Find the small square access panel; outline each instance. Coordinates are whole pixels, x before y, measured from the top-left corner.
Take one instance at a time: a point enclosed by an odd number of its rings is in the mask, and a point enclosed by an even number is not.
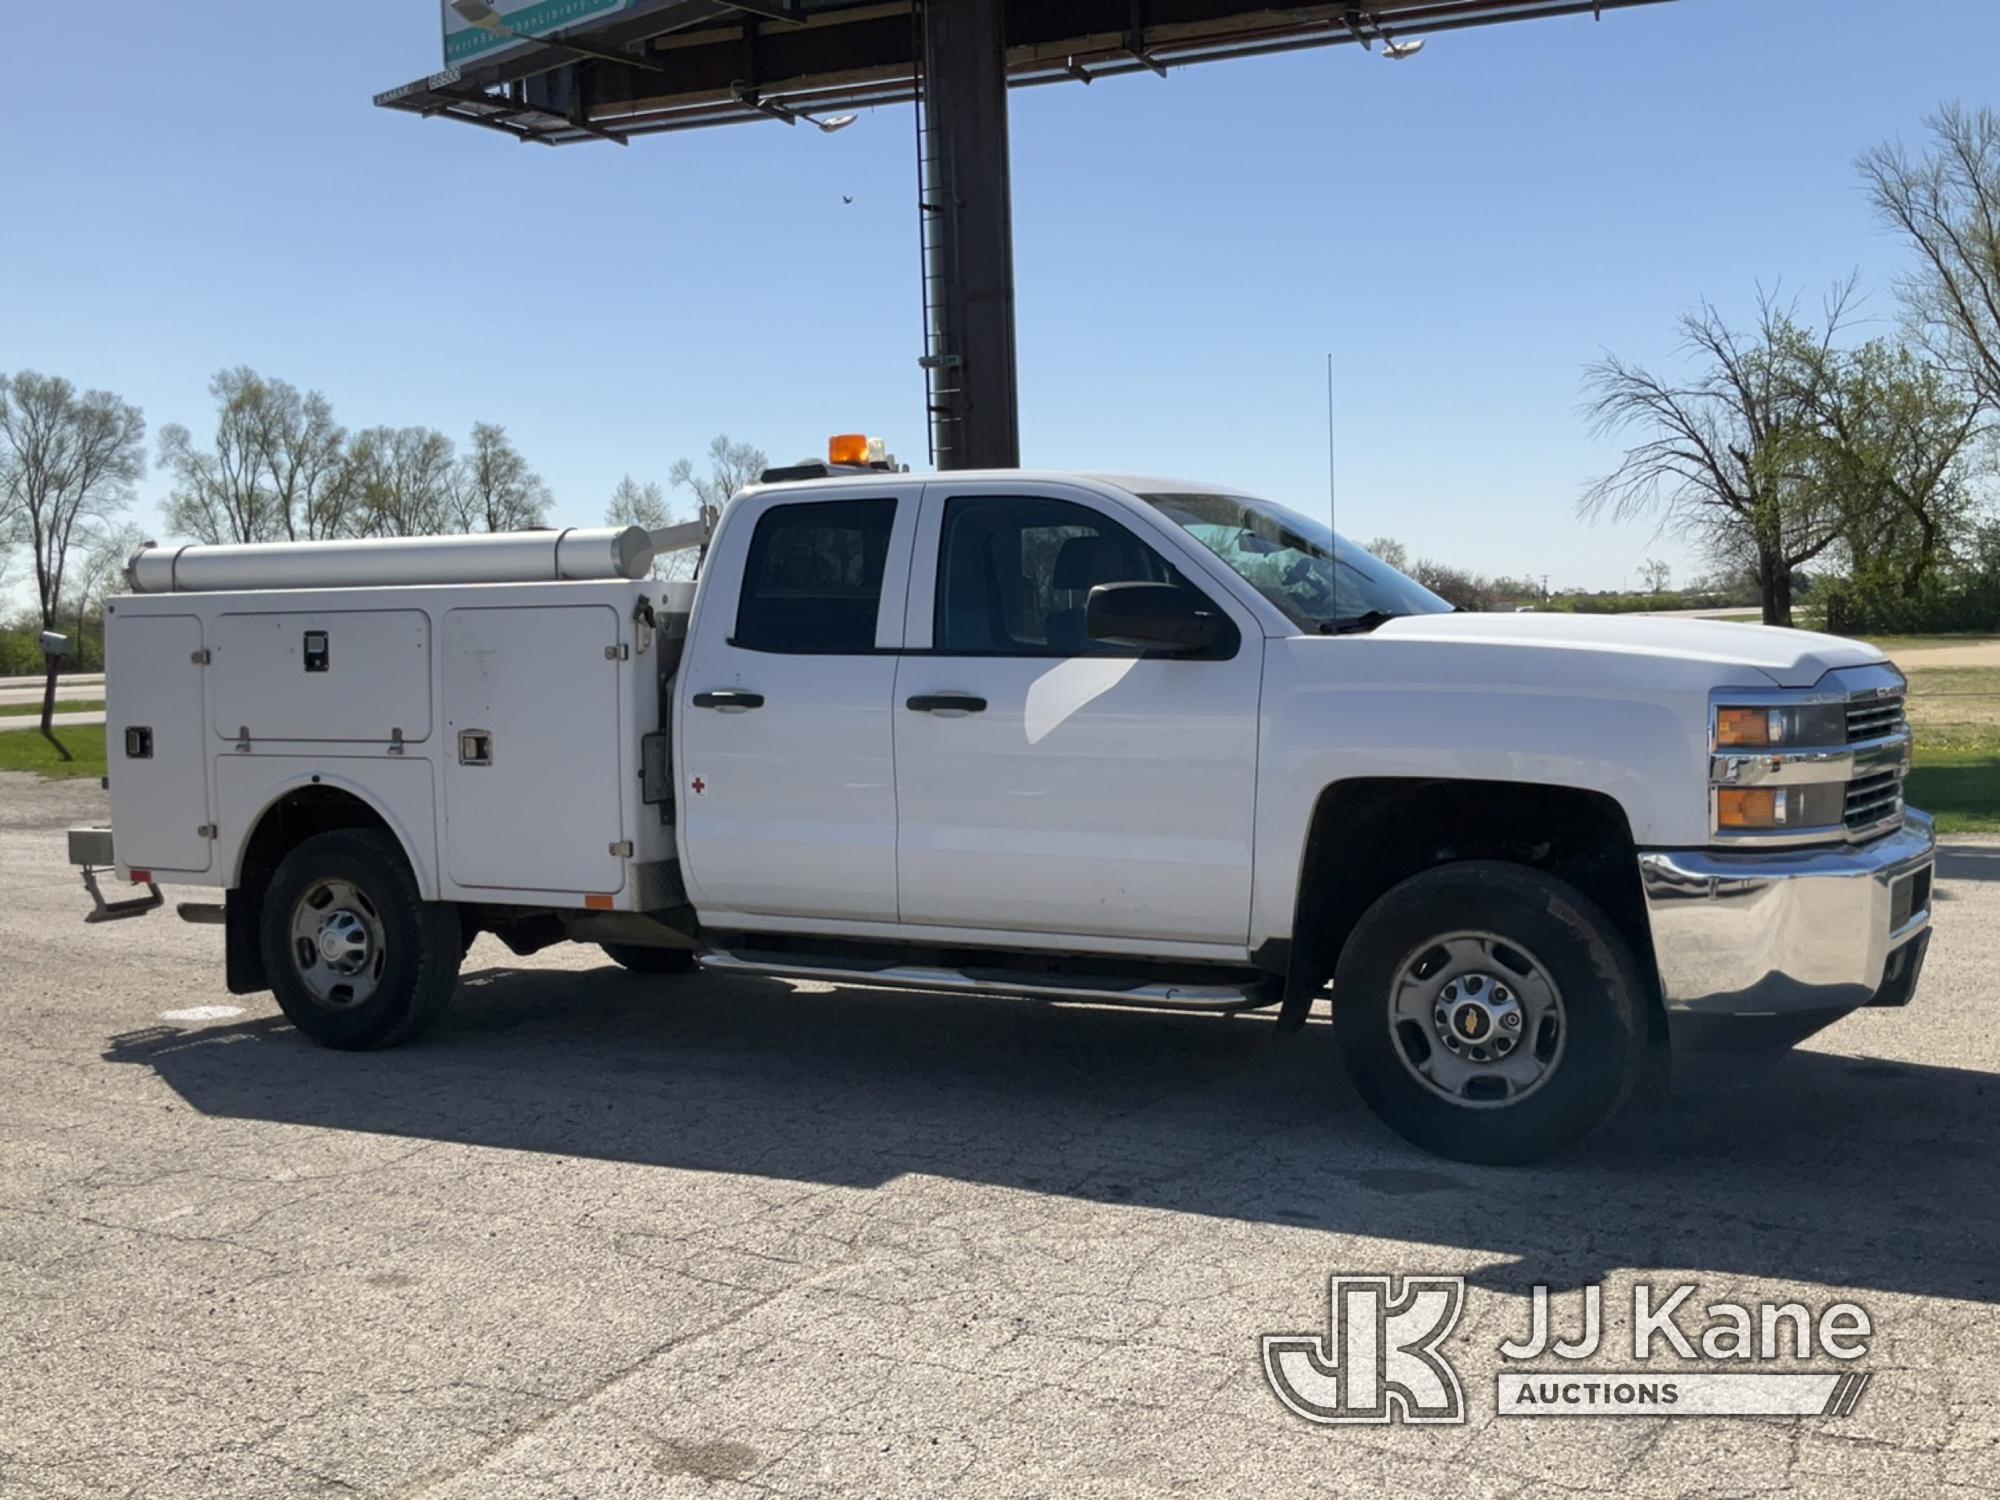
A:
[[[304,670],[309,673],[323,673],[329,670],[330,657],[329,634],[323,630],[306,630],[303,636],[303,654]]]

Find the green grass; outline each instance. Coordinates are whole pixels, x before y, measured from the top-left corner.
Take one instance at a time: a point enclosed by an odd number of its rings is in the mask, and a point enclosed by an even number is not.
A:
[[[0,733],[0,771],[24,771],[55,779],[105,776],[107,768],[104,725],[54,730],[54,744],[37,730],[22,730]]]
[[[106,706],[103,700],[58,700],[54,710],[56,714],[83,712],[102,712]],[[42,706],[40,702],[28,704],[0,704],[0,716],[39,716]]]
[[[1926,747],[1919,743],[1915,764],[1905,786],[1909,803],[1935,816],[1940,834],[2000,832],[2000,743],[1984,748],[1947,749]]]
[[[2000,754],[2000,668],[1984,667],[1915,668],[1909,672],[1908,716],[1915,730],[1919,755],[1928,750],[1987,750]]]
[[[1908,713],[1916,735],[1914,765],[1905,787],[1909,803],[1936,816],[1940,833],[2000,833],[2000,668],[1944,668],[1912,669],[1909,678]],[[1930,637],[1937,641],[1961,641],[1969,638]]]

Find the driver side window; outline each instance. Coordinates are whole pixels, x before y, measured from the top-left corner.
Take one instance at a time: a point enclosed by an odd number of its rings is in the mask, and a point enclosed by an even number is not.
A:
[[[1095,585],[1122,582],[1182,582],[1175,569],[1129,530],[1087,506],[1048,497],[970,497],[949,498],[943,514],[933,637],[936,651],[955,654],[1023,656],[1131,655],[1131,651],[1092,640],[1084,624],[1088,594]]]

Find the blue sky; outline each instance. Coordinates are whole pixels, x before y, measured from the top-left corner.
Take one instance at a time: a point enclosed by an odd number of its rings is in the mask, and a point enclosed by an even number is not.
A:
[[[1859,269],[1878,332],[1894,322],[1890,283],[1905,258],[1855,189],[1852,158],[1949,98],[1999,104],[2000,7],[1978,0],[1893,7],[1853,0],[1680,0],[1656,7],[1443,35],[1404,64],[1340,48],[1011,96],[1024,462],[1226,479],[1325,513],[1324,356],[1335,355],[1340,529],[1358,538],[1391,532],[1419,552],[1486,572],[1549,572],[1557,585],[1618,586],[1650,555],[1686,576],[1696,559],[1647,525],[1581,527],[1574,496],[1617,457],[1577,416],[1581,367],[1602,350],[1671,361],[1673,317],[1703,296],[1740,313],[1762,279],[1815,298],[1831,278]],[[923,466],[913,143],[908,109],[879,110],[838,136],[768,124],[553,151],[372,107],[370,95],[437,66],[439,19],[431,1],[95,3],[18,6],[8,19],[13,134],[0,159],[0,370],[46,369],[140,402],[151,424],[208,425],[210,373],[238,362],[325,392],[348,426],[424,423],[463,439],[475,419],[502,421],[556,491],[560,522],[595,522],[621,473],[655,479],[722,430],[788,460],[819,449],[826,433],[865,428]],[[154,526],[164,478],[143,484],[137,518]]]

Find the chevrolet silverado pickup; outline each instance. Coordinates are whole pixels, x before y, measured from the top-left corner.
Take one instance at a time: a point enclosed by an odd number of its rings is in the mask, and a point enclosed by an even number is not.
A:
[[[1861,1007],[1906,1004],[1922,964],[1932,907],[1932,826],[1901,797],[1911,746],[1900,674],[1869,645],[1795,631],[1693,620],[1462,613],[1314,520],[1224,484],[1058,472],[908,473],[808,465],[809,476],[750,487],[699,531],[696,582],[649,579],[654,549],[691,541],[633,530],[142,551],[107,620],[111,826],[71,836],[100,920],[158,906],[160,883],[221,887],[223,901],[181,911],[223,925],[227,988],[271,992],[301,1034],[335,1048],[375,1048],[415,1038],[450,1000],[465,946],[486,932],[520,952],[576,940],[647,976],[721,970],[906,988],[937,999],[944,1026],[954,992],[1198,1009],[1270,1008],[1283,1035],[1324,1004],[1354,1086],[1389,1126],[1426,1150],[1468,1160],[1522,1163],[1562,1149],[1614,1114],[1643,1077],[1714,1052],[1786,1046]],[[99,878],[128,881],[148,894],[106,902]]]

